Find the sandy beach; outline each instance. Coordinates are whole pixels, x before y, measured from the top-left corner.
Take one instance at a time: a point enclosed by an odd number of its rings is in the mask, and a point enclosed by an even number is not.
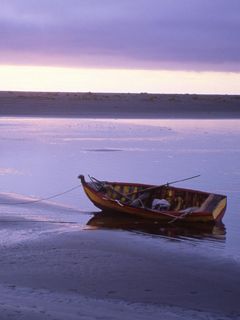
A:
[[[138,94],[90,93],[66,93],[16,92],[0,92],[0,116],[28,116],[73,117],[96,118],[204,118],[240,118],[240,96],[236,95],[208,95],[186,94],[154,94],[142,93]]]

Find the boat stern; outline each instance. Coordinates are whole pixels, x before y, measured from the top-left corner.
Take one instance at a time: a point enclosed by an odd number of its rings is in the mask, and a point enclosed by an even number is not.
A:
[[[224,195],[214,194],[210,194],[206,200],[200,208],[200,211],[205,212],[210,212],[214,221],[221,221],[222,218],[225,212],[227,204],[227,197]]]

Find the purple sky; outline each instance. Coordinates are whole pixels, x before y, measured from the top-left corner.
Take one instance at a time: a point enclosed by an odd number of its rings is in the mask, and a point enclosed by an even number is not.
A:
[[[167,69],[215,71],[240,71],[240,0],[0,0],[0,64],[21,64],[87,67],[111,67],[122,68]]]

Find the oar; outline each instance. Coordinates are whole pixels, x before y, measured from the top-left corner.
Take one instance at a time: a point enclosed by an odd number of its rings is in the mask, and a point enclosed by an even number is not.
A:
[[[190,177],[179,180],[172,181],[164,184],[162,185],[149,187],[138,191],[136,191],[129,193],[126,195],[127,197],[132,195],[135,194],[143,193],[147,191],[150,191],[158,189],[162,187],[167,186],[181,182],[192,179],[199,177],[201,175],[197,175]]]

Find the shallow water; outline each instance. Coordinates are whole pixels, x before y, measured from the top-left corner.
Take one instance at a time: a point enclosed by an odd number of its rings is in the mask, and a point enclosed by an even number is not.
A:
[[[200,254],[222,256],[240,260],[240,255],[238,247],[240,224],[239,206],[240,184],[240,120],[187,120],[89,119],[51,119],[29,118],[0,118],[0,176],[1,180],[0,193],[0,245],[41,235],[45,232],[60,232],[65,228],[75,228],[84,229],[109,228],[110,237],[115,229],[123,230],[122,237],[136,236],[145,241],[152,241],[153,245],[165,244],[168,248],[199,251]],[[215,193],[222,193],[228,195],[228,206],[223,221],[224,225],[215,230],[187,230],[177,226],[170,229],[159,225],[147,226],[140,221],[130,221],[115,220],[113,224],[106,220],[92,224],[93,212],[98,211],[85,196],[82,189],[78,188],[69,193],[48,201],[29,204],[23,203],[33,199],[46,198],[69,189],[79,184],[77,177],[80,173],[92,175],[99,179],[159,184],[201,174],[199,178],[183,182],[177,185],[182,187],[198,189]],[[30,231],[26,224],[28,220],[36,224]]]

